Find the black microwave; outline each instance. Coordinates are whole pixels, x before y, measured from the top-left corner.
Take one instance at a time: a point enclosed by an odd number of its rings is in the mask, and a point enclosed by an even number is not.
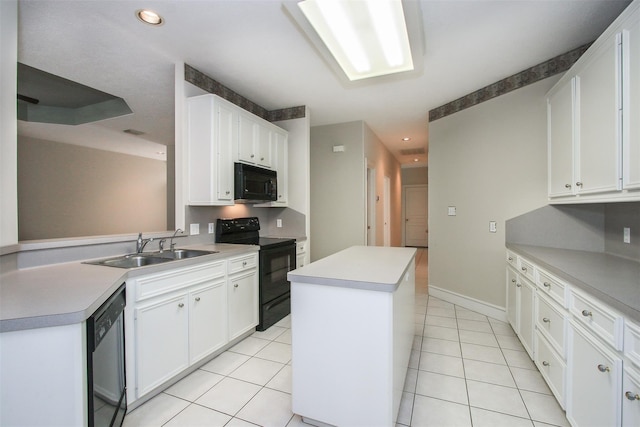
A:
[[[276,171],[241,163],[234,163],[234,197],[236,203],[260,203],[277,200],[277,176]]]

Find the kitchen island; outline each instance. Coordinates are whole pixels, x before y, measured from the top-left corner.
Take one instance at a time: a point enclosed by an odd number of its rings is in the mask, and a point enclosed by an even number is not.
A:
[[[292,411],[302,416],[305,422],[316,425],[357,426],[393,426],[397,417],[414,335],[415,265],[415,248],[402,248],[354,246],[288,273],[291,285],[292,353]]]

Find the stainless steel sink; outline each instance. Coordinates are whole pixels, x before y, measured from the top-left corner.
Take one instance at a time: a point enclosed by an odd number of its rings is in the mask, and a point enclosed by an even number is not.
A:
[[[193,250],[186,249],[177,249],[173,251],[169,251],[149,253],[131,254],[117,257],[85,262],[87,264],[100,265],[121,268],[134,268],[162,263],[170,262],[176,260],[190,258],[217,253],[220,251]]]

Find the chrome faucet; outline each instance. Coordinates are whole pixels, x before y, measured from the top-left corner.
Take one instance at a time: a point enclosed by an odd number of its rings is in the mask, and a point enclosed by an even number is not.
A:
[[[173,243],[173,240],[177,233],[180,232],[182,235],[183,231],[179,227],[174,233],[172,237],[171,236],[170,245],[170,250],[173,251],[175,250],[175,243]]]
[[[142,253],[146,244],[154,240],[153,238],[145,239],[142,238],[142,233],[139,233],[136,243],[136,252],[138,253]]]
[[[166,241],[166,239],[161,239],[159,242],[159,251],[160,253],[164,252],[164,244]]]

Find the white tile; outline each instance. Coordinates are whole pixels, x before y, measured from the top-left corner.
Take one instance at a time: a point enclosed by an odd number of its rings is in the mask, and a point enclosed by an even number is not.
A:
[[[496,335],[496,337],[501,348],[506,349],[520,351],[525,351],[525,350],[520,341],[516,336]]]
[[[231,378],[225,378],[197,400],[196,403],[230,415],[234,415],[262,388],[257,385]]]
[[[450,340],[453,341],[459,341],[458,333],[457,329],[441,327],[439,326],[425,325],[424,331],[423,335],[427,337]]]
[[[449,309],[453,310],[454,308],[454,304],[445,301],[437,298],[435,297],[431,297],[431,295],[428,299],[428,307],[436,307]]]
[[[424,331],[424,327],[425,325],[421,323],[415,323],[415,325],[414,334],[418,335],[422,335]]]
[[[287,328],[291,328],[291,316],[290,314],[286,316],[274,325],[275,326]]]
[[[460,343],[456,341],[445,340],[436,338],[428,337],[424,337],[422,347],[422,351],[427,352],[440,354],[458,357],[461,357]]]
[[[537,370],[534,363],[525,351],[514,351],[516,350],[503,349],[502,352],[509,366],[522,368],[526,369]]]
[[[423,336],[421,335],[414,335],[413,343],[412,346],[412,350],[421,350],[422,346]]]
[[[293,416],[291,408],[291,395],[271,389],[264,388],[238,412],[237,417],[244,420],[267,427],[285,427],[289,422]]]
[[[499,346],[495,336],[493,333],[487,333],[474,331],[464,330],[459,330],[459,335],[461,343],[462,342],[475,344],[494,347],[498,347]]]
[[[493,333],[490,325],[488,321],[469,320],[463,319],[458,318],[457,322],[459,330],[465,330],[481,332],[489,333]]]
[[[521,390],[521,394],[532,420],[538,421],[558,426],[570,426],[563,411],[553,396],[549,395]],[[597,402],[592,403],[597,404]]]
[[[465,379],[451,376],[438,374],[431,372],[419,371],[417,381],[416,394],[440,399],[463,404],[468,404],[466,384]]]
[[[414,322],[417,323],[424,323],[426,314],[419,313],[415,313],[414,316]]]
[[[287,425],[287,427],[308,427],[311,425],[306,423],[302,422],[302,417],[299,415],[294,415],[290,422]]]
[[[167,422],[187,407],[190,403],[182,399],[162,393],[161,393],[126,415],[123,425],[125,427],[150,426],[161,426]]]
[[[413,410],[413,405],[415,394],[407,392],[403,392],[401,399],[398,415],[396,422],[399,424],[409,426],[411,422],[411,417]]]
[[[224,378],[222,375],[217,374],[202,370],[197,370],[192,373],[167,389],[165,393],[193,402],[194,401],[203,394]]]
[[[421,352],[417,350],[412,350],[410,354],[410,357],[408,367],[411,369],[418,369],[420,360]]]
[[[254,357],[250,359],[230,374],[229,377],[249,382],[263,386],[268,382],[283,368],[284,364],[282,363],[266,360]]]
[[[471,412],[473,427],[533,427],[533,424],[531,420],[526,418],[522,418],[500,413],[472,407]]]
[[[200,368],[204,370],[226,376],[248,360],[250,357],[245,355],[228,351],[221,354]]]
[[[288,328],[281,327],[274,325],[264,331],[258,331],[254,332],[251,336],[257,338],[268,340],[274,340],[288,329]]]
[[[457,319],[488,322],[487,316],[481,314],[467,309],[461,308],[456,306],[456,315]]]
[[[280,391],[288,393],[292,393],[292,367],[286,364],[266,385],[266,387],[274,389]]]
[[[420,359],[419,369],[421,370],[459,377],[464,377],[464,372],[462,360],[461,358],[443,355],[432,353],[422,352]]]
[[[246,355],[253,356],[259,351],[270,343],[270,341],[256,338],[250,336],[246,338],[234,346],[229,351]]]
[[[528,413],[523,401],[518,390],[514,388],[507,387],[475,381],[467,380],[467,386],[469,394],[469,400],[471,406],[503,413],[520,417],[528,418]]]
[[[282,334],[277,337],[274,341],[283,343],[287,344],[291,344],[292,340],[291,329],[286,329]]]
[[[461,343],[462,354],[464,359],[470,359],[493,363],[506,365],[506,362],[502,354],[502,351],[498,348],[479,345],[467,343]]]
[[[552,394],[550,390],[539,371],[521,368],[512,367],[510,368],[518,388],[524,390],[547,394]]]
[[[255,357],[269,360],[282,363],[288,363],[291,359],[291,345],[277,342],[272,342],[255,354]]]
[[[415,305],[414,303],[414,311],[416,314],[420,314],[425,315],[426,313],[427,308],[426,304],[420,304],[416,303]]]
[[[418,371],[417,369],[408,368],[407,371],[405,378],[404,387],[404,391],[412,393],[415,393],[417,379]]]
[[[516,386],[508,366],[485,362],[468,359],[464,359],[465,376],[467,379],[505,386],[515,388]]]
[[[224,427],[255,427],[256,425],[240,419],[238,418],[232,418],[230,422]]]
[[[447,308],[435,307],[431,305],[428,305],[427,310],[427,315],[430,315],[444,317],[450,317],[455,318],[455,310],[452,308]]]
[[[191,404],[185,409],[163,426],[170,427],[181,427],[188,426],[193,427],[197,426],[216,427],[223,427],[229,422],[231,418],[230,416],[196,404]]]
[[[515,333],[510,325],[506,323],[502,322],[489,322],[491,323],[491,327],[495,335],[500,335],[515,336]]]
[[[415,398],[411,425],[421,427],[471,427],[471,420],[468,406],[464,405],[423,396],[417,394]]]
[[[455,318],[449,317],[444,317],[432,315],[426,315],[425,324],[428,325],[439,326],[443,327],[452,328],[457,328],[457,322]]]

